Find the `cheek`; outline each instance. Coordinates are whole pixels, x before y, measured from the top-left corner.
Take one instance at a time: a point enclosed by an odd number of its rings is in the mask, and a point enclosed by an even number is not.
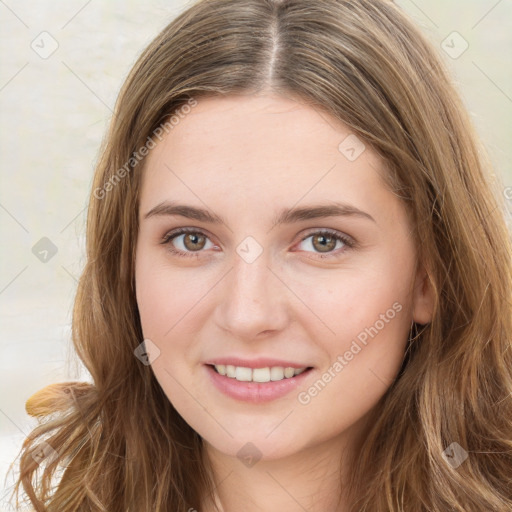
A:
[[[293,285],[294,292],[301,297],[312,313],[310,322],[312,330],[310,339],[317,339],[319,334],[328,335],[326,339],[331,339],[336,343],[340,340],[348,340],[376,324],[379,330],[396,331],[403,324],[411,325],[408,317],[412,311],[411,278],[411,270],[408,264],[402,265],[402,273],[391,272],[385,262],[371,266],[365,266],[359,269],[354,268],[317,274],[305,279],[296,279]]]
[[[150,339],[158,348],[158,356],[153,359],[151,365],[154,374],[174,407],[187,417],[190,412],[196,411],[188,393],[184,391],[184,384],[194,377],[190,372],[198,371],[191,363],[197,359],[197,348],[192,341],[196,338],[194,331],[200,329],[201,323],[197,318],[198,306],[201,298],[206,292],[204,284],[191,269],[171,268],[161,262],[155,262],[155,258],[146,256],[142,250],[136,261],[136,295],[144,339]],[[195,391],[200,396],[201,392]]]
[[[366,397],[371,401],[377,399],[393,381],[402,363],[412,319],[412,296],[410,292],[412,269],[411,261],[403,261],[399,273],[390,259],[384,258],[371,265],[366,265],[363,270],[352,269],[342,272],[333,272],[328,279],[303,283],[303,288],[296,288],[302,296],[307,297],[307,305],[314,315],[307,314],[311,320],[301,323],[308,331],[308,336],[324,353],[322,370],[331,373],[325,377],[331,389],[351,393],[354,403]],[[335,399],[334,393],[329,399]]]
[[[362,278],[351,280],[347,279],[343,282],[354,285],[343,289],[335,283],[331,282],[328,289],[333,293],[310,295],[310,299],[318,305],[321,318],[334,333],[326,334],[326,329],[322,329],[322,335],[312,324],[309,335],[325,356],[314,381],[298,391],[299,410],[304,411],[304,418],[322,417],[325,425],[325,435],[329,436],[348,428],[368,413],[379,401],[393,383],[402,364],[410,326],[410,309],[406,287],[400,283],[382,280],[377,288],[374,279]],[[312,420],[312,429],[316,423]],[[322,297],[328,297],[322,302]]]
[[[148,257],[142,251],[137,257],[135,276],[136,274],[136,295],[144,336],[161,340],[172,336],[173,331],[178,329],[182,331],[188,324],[187,319],[189,314],[194,314],[193,310],[207,290],[208,284],[201,278],[199,269],[173,268]]]

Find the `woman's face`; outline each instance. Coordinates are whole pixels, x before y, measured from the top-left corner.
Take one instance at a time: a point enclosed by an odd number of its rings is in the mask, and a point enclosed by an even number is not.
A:
[[[422,269],[416,270],[416,252],[407,215],[398,198],[386,187],[381,177],[385,171],[382,160],[351,133],[348,127],[308,106],[283,97],[259,95],[201,99],[150,152],[146,162],[140,200],[140,226],[136,256],[136,291],[143,331],[154,374],[177,412],[216,450],[227,455],[276,459],[325,443],[338,443],[361,430],[362,422],[392,383],[401,365],[411,322],[428,323],[431,315],[431,298]]]

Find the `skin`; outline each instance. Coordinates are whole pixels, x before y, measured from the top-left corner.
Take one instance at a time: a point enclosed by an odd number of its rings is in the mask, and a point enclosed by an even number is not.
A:
[[[264,94],[203,98],[149,154],[145,166],[139,209],[140,227],[136,253],[136,290],[144,337],[151,340],[160,352],[152,364],[154,374],[175,408],[205,441],[206,452],[213,465],[218,504],[226,511],[346,511],[343,497],[339,505],[340,479],[350,469],[344,461],[365,434],[368,415],[391,385],[400,368],[412,321],[424,324],[431,320],[433,298],[424,270],[419,264],[405,207],[383,182],[384,161],[368,147],[352,162],[337,147],[352,132],[345,124],[293,98]],[[213,357],[231,355],[249,358],[268,355],[314,367],[303,386],[284,397],[265,404],[251,404],[228,397],[212,386],[204,362]],[[396,314],[362,348],[307,404],[298,402],[298,392],[308,390],[349,348],[359,334],[377,322],[395,304]],[[345,202],[369,214],[374,220],[354,215],[310,219],[272,227],[273,220],[280,209],[335,202]],[[208,210],[224,218],[225,224],[214,224],[178,216],[145,214],[163,201],[176,201]],[[356,241],[352,248],[334,239],[324,253],[315,233],[328,228]],[[235,250],[250,235],[262,249],[260,256],[249,264]],[[207,239],[193,239],[185,246],[185,234],[161,243],[166,234],[179,227],[197,228]],[[254,466],[246,467],[236,453],[250,441],[262,456]],[[171,246],[199,257],[181,257],[169,251]],[[191,507],[211,511],[209,501]]]

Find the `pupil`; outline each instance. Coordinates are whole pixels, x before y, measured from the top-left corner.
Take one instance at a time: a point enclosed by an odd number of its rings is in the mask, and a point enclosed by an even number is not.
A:
[[[188,234],[186,238],[186,245],[188,246],[189,244],[196,245],[199,243],[198,240],[203,237],[196,235],[198,234]],[[198,247],[192,247],[192,249],[193,249]]]
[[[320,243],[322,248],[321,252],[327,252],[328,250],[333,248],[333,237],[323,235],[319,235],[316,237],[316,241]]]

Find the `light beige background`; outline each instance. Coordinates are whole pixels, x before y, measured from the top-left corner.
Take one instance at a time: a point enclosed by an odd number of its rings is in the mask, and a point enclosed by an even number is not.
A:
[[[24,413],[24,401],[35,391],[52,382],[87,377],[69,351],[70,314],[78,276],[83,264],[85,209],[98,149],[120,86],[139,53],[174,16],[186,6],[185,1],[88,0],[0,0],[0,152],[1,156],[0,229],[2,253],[0,272],[0,478],[0,511],[10,509],[5,499],[6,490],[11,486],[12,474],[3,482],[9,462],[15,457],[24,436],[34,423]],[[434,0],[399,0],[399,4],[419,23],[450,67],[452,74],[505,187],[512,185],[511,117],[512,111],[512,2],[508,0]],[[33,254],[32,248],[43,237],[48,237],[58,250],[45,264]],[[453,47],[451,56],[443,50],[443,41]],[[451,58],[465,46],[464,39],[469,46],[458,58]],[[52,55],[46,55],[57,45]]]

